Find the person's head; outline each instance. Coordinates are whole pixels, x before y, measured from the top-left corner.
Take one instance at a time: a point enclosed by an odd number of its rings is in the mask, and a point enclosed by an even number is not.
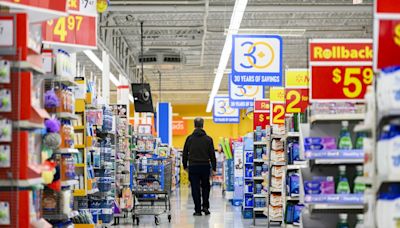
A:
[[[201,130],[204,126],[204,119],[203,119],[199,117],[197,117],[196,119],[195,117],[194,124],[195,128],[200,128]]]

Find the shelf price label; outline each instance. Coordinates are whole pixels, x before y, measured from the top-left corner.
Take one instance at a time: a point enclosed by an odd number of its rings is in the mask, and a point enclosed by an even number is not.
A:
[[[311,77],[310,92],[310,101],[363,101],[367,86],[372,84],[374,75],[372,67],[373,63],[372,40],[368,39],[355,39],[349,40],[345,39],[329,40],[318,39],[310,41],[310,73]]]
[[[44,42],[52,44],[57,43],[64,44],[70,46],[82,46],[90,48],[95,48],[97,43],[96,40],[96,17],[92,16],[88,16],[75,14],[71,14],[66,17],[61,17],[57,19],[48,21],[44,24],[42,33]]]
[[[97,12],[97,0],[68,0],[68,9],[70,12],[73,11],[79,12],[80,14],[87,15],[96,16]]]
[[[265,126],[270,125],[270,100],[268,99],[260,99],[254,101],[254,107],[253,126],[254,130],[258,127],[256,126],[261,126],[264,130]]]
[[[271,125],[276,124],[284,124],[285,122],[285,104],[279,103],[271,103],[270,121]]]

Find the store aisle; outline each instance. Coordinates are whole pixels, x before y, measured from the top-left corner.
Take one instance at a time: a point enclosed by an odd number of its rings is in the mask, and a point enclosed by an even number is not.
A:
[[[211,209],[210,207],[211,215],[207,216],[196,217],[191,214],[194,212],[194,205],[191,197],[190,188],[183,188],[174,192],[171,199],[172,211],[172,220],[170,225],[165,215],[160,216],[161,222],[159,226],[154,225],[154,218],[151,216],[142,216],[140,223],[140,227],[170,227],[179,228],[177,227],[186,228],[225,228],[223,227],[236,228],[247,227],[251,226],[252,220],[246,220],[242,219],[241,208],[231,206],[228,201],[223,198],[221,188],[217,186],[214,186],[211,191],[210,199]],[[129,224],[117,226],[117,227],[122,228],[132,227],[131,220],[130,218]],[[121,221],[122,225],[124,222],[122,219]]]

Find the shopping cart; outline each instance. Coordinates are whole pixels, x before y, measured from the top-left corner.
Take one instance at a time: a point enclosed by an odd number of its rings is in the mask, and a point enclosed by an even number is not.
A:
[[[132,217],[133,223],[140,224],[139,216],[144,215],[153,215],[155,220],[155,224],[159,225],[160,221],[159,216],[162,214],[167,214],[169,222],[171,221],[171,207],[170,200],[172,176],[172,162],[170,159],[160,158],[138,158],[135,167],[135,180],[133,188],[133,197],[134,203],[132,211]]]

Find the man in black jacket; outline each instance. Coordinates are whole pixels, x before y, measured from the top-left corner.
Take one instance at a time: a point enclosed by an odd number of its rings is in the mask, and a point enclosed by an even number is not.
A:
[[[210,162],[214,173],[216,170],[216,161],[213,142],[212,138],[208,136],[203,129],[204,121],[201,117],[194,120],[195,130],[191,135],[187,137],[184,147],[183,154],[183,166],[186,171],[189,164],[189,178],[191,185],[192,195],[195,206],[195,211],[193,215],[198,216],[202,215],[201,210],[207,215],[210,215],[209,206],[210,182]],[[203,202],[201,205],[201,197]]]

